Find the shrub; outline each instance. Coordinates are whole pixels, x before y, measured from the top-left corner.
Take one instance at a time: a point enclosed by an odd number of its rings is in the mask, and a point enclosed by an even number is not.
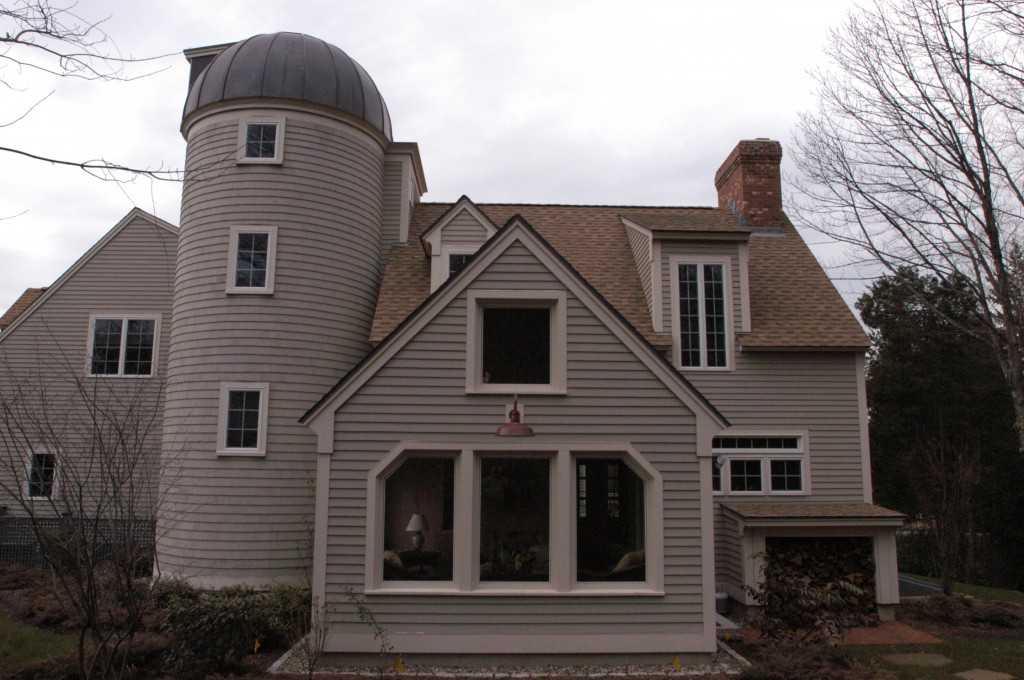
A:
[[[172,657],[181,664],[195,660],[213,663],[220,670],[253,652],[257,646],[284,646],[292,644],[308,630],[310,596],[308,590],[293,586],[278,585],[265,592],[257,592],[249,588],[233,587],[215,591],[199,591],[177,584],[164,595],[166,600],[164,629],[175,637]]]

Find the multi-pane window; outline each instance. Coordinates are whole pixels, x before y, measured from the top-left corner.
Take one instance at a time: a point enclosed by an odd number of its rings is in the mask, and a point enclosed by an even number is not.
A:
[[[273,294],[273,289],[275,244],[277,231],[276,226],[237,226],[231,228],[231,238],[227,292],[234,294]]]
[[[730,490],[734,492],[758,492],[762,491],[761,459],[731,459],[729,463],[730,469]]]
[[[237,240],[235,275],[235,287],[258,288],[266,287],[267,276],[270,233],[261,233],[239,232]]]
[[[276,155],[277,133],[278,127],[277,123],[247,123],[245,127],[245,138],[244,157],[248,159],[273,159]]]
[[[51,498],[54,492],[56,476],[56,454],[49,452],[34,452],[30,455],[28,476],[26,488],[28,498]]]
[[[717,455],[712,468],[712,487],[715,492],[738,493],[801,494],[808,492],[806,477],[807,473],[803,439],[799,436],[721,436],[714,438],[712,446]]]
[[[802,463],[801,459],[771,459],[770,464],[770,483],[772,492],[798,492],[803,490]]]
[[[258,446],[262,394],[260,390],[229,390],[228,395],[226,442],[227,448],[241,448],[252,449]]]
[[[148,376],[153,374],[156,336],[156,320],[152,318],[104,317],[92,319],[90,368],[90,374],[96,376],[104,375],[117,376]]]
[[[269,383],[223,383],[221,389],[221,404],[218,441],[218,454],[223,455],[264,455],[266,451],[267,427],[267,416],[269,393]]]
[[[677,265],[678,281],[677,299],[678,303],[678,336],[680,365],[684,367],[698,367],[725,368],[728,363],[728,334],[726,310],[727,305],[725,278],[726,266],[720,263],[681,263]]]

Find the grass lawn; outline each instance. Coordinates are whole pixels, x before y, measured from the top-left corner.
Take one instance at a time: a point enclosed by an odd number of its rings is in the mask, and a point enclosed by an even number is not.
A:
[[[1024,592],[1013,590],[1001,589],[975,585],[954,582],[954,592],[959,594],[971,596],[981,600],[1000,600],[1024,605]],[[909,576],[931,583],[939,587],[941,579],[910,574]]]
[[[11,668],[27,662],[51,656],[59,656],[72,650],[75,645],[75,639],[73,635],[51,633],[15,622],[0,610],[0,668]]]
[[[1024,642],[1004,639],[950,637],[943,645],[845,646],[844,651],[861,664],[891,671],[901,680],[950,680],[952,674],[976,668],[1005,673],[1024,679]],[[903,654],[918,653],[940,654],[954,660],[953,663],[940,668],[927,668],[916,666],[899,667],[886,662],[883,657],[890,654]]]

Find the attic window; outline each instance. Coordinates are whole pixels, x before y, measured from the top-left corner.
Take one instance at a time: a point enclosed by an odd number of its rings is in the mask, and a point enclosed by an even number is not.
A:
[[[254,163],[281,164],[282,158],[284,124],[283,120],[241,121],[239,133],[239,163]]]
[[[563,291],[503,291],[473,291],[469,292],[467,359],[467,391],[501,393],[565,393],[566,297]]]
[[[448,276],[451,277],[463,269],[473,258],[476,253],[448,253]]]
[[[551,310],[547,307],[485,307],[483,311],[483,382],[494,384],[546,384],[550,382],[550,318]]]
[[[730,364],[731,328],[729,309],[730,292],[729,277],[730,267],[727,260],[712,258],[673,257],[671,270],[672,286],[672,315],[675,363],[682,368],[728,369]]]

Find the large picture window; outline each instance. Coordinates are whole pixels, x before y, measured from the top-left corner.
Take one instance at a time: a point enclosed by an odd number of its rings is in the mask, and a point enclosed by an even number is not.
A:
[[[412,451],[394,453],[392,462],[384,461],[371,476],[371,502],[373,526],[370,589],[409,589],[451,592],[480,591],[499,593],[596,590],[613,593],[622,590],[647,592],[660,587],[660,549],[653,564],[651,538],[661,535],[660,476],[634,452],[580,452],[568,450],[509,453],[499,450]]]
[[[676,363],[683,368],[729,368],[730,338],[728,306],[729,292],[727,281],[728,265],[721,261],[689,261],[674,257],[672,274],[674,289],[672,304],[674,314],[673,325],[675,338]]]
[[[150,376],[154,373],[156,354],[157,318],[148,318],[95,316],[91,321],[89,374],[95,376]]]

